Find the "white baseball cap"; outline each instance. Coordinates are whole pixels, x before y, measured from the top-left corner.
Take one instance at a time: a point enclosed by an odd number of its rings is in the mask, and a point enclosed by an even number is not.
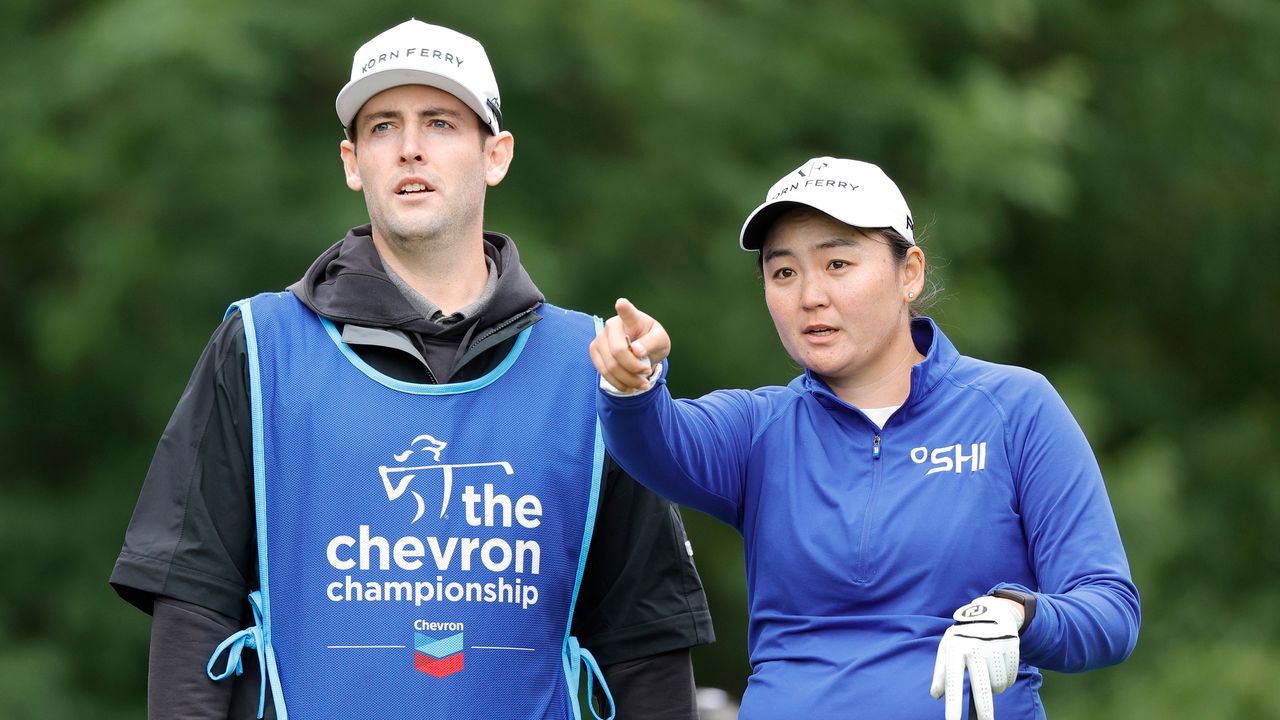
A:
[[[892,228],[914,245],[912,216],[904,197],[894,182],[876,165],[856,160],[827,157],[820,157],[809,160],[774,184],[767,193],[765,201],[751,213],[743,225],[740,235],[740,245],[744,250],[757,251],[761,249],[769,228],[782,213],[798,205],[810,206],[848,225],[860,228]]]
[[[500,98],[495,76],[484,49],[478,41],[448,28],[411,19],[380,34],[360,47],[354,56],[350,80],[336,96],[336,111],[344,127],[349,127],[362,106],[375,95],[390,88],[403,85],[427,85],[449,92],[470,107],[493,133],[499,133],[501,119]]]

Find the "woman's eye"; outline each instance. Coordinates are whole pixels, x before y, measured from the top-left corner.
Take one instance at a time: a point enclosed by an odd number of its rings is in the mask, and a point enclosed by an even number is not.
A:
[[[835,270],[843,269],[849,265],[848,261],[840,260],[832,260],[829,264],[829,268]]]
[[[795,275],[795,272],[790,268],[780,268],[772,274],[775,279],[782,279],[791,277]]]

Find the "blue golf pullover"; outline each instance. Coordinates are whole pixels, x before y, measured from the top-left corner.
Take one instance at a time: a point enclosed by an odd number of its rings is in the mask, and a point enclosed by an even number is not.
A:
[[[940,718],[944,706],[928,694],[938,644],[955,608],[1000,586],[1035,591],[1039,611],[1022,636],[1018,682],[994,700],[996,718],[1043,718],[1038,667],[1065,673],[1118,664],[1134,649],[1140,622],[1140,603],[1097,462],[1078,424],[1049,382],[1036,372],[963,357],[930,319],[920,317],[912,325],[913,340],[925,359],[912,368],[910,396],[880,429],[808,371],[784,387],[716,391],[696,400],[673,400],[662,377],[652,392],[621,398],[600,392],[597,399],[608,449],[629,473],[656,492],[729,523],[743,535],[749,609],[749,653],[753,671],[742,703],[742,720],[808,717]]]

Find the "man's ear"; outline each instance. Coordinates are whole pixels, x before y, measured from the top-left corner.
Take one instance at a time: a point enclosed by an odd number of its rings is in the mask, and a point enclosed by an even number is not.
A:
[[[485,177],[486,184],[491,187],[497,185],[505,178],[514,155],[514,136],[508,131],[502,131],[486,139],[484,144],[485,162],[486,160]]]
[[[356,160],[356,145],[350,140],[343,139],[340,143],[340,155],[344,168],[346,179],[346,183],[350,189],[357,192],[362,190],[363,186]]]

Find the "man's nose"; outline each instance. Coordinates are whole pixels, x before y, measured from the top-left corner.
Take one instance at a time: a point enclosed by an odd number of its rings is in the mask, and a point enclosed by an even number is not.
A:
[[[419,162],[423,161],[422,147],[417,137],[412,133],[405,133],[403,137],[400,156],[402,163]]]

